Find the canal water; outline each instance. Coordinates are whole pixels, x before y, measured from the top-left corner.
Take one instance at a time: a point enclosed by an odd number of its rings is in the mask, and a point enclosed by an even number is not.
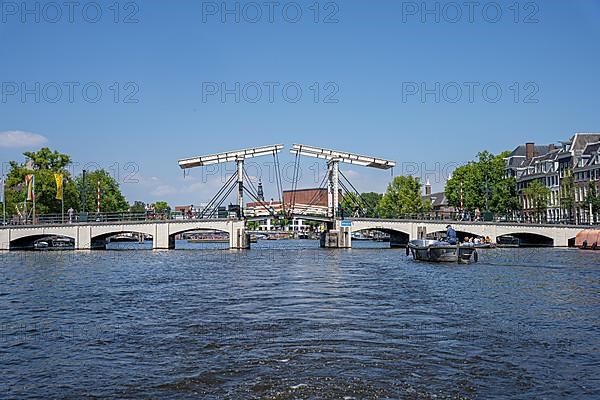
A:
[[[75,252],[15,252],[0,254],[0,399],[51,398],[276,399],[444,399],[449,398],[600,399],[600,253],[562,249],[503,249],[482,251],[479,264],[465,266],[418,263],[406,258],[404,250],[377,249],[323,250],[313,241],[264,241],[253,246],[253,250],[238,252],[191,245],[185,250],[161,252],[134,249],[139,245],[120,245],[121,251]]]

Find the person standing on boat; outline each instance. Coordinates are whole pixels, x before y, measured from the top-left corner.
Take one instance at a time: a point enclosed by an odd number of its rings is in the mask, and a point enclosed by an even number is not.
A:
[[[445,228],[447,228],[446,237],[448,243],[452,245],[456,245],[458,240],[457,237],[456,231],[453,229],[451,225],[449,225]]]

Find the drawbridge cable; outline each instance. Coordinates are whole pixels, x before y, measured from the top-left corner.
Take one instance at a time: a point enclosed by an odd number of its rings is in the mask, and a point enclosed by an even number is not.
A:
[[[207,211],[210,210],[216,200],[221,196],[222,192],[226,190],[227,186],[229,186],[234,179],[235,179],[235,175],[232,175],[225,184],[221,188],[218,192],[209,202],[205,207],[203,211],[200,216],[203,218],[206,214]]]
[[[229,196],[233,191],[236,187],[238,185],[233,184],[225,195],[221,199],[212,210],[213,211],[209,214],[209,218],[211,218],[221,205]]]
[[[217,193],[209,202],[205,207],[200,216],[202,218],[206,217],[206,212],[210,210],[214,210],[213,208],[215,203],[220,197],[222,194],[227,188],[235,179],[236,175],[232,175],[225,184],[221,188]],[[212,213],[212,211],[210,215],[214,214]]]
[[[346,176],[340,171],[340,174],[352,188],[357,195],[358,195],[358,199],[362,202],[362,206],[361,204],[358,204],[358,205],[366,208],[373,207],[373,205],[368,203],[359,192]]]
[[[249,190],[245,188],[244,189],[250,196],[254,198],[254,200],[260,204],[269,214],[275,218],[276,218],[280,217],[272,211],[272,210],[267,207],[264,201],[259,200],[257,196]]]
[[[320,183],[317,189],[318,189],[313,195],[307,206],[307,209],[313,206],[316,201],[322,197],[322,194],[319,189],[325,188],[326,184],[327,174],[325,174]]]

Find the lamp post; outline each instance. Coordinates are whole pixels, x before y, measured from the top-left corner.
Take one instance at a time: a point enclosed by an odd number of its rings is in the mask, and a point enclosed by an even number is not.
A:
[[[66,223],[65,222],[64,207],[64,191],[65,177],[63,176],[61,176],[62,183],[61,190],[62,190],[61,197],[61,214],[62,224]]]
[[[6,224],[6,200],[5,183],[6,179],[4,175],[2,177],[2,195],[3,215],[3,226],[7,225]]]
[[[81,198],[81,212],[84,213],[85,213],[85,198],[86,184],[85,180],[86,176],[86,170],[83,170],[82,173],[82,179]]]
[[[489,197],[490,191],[488,178],[488,174],[486,172],[485,177],[485,189],[484,187],[485,195],[485,200],[486,212],[489,211]]]

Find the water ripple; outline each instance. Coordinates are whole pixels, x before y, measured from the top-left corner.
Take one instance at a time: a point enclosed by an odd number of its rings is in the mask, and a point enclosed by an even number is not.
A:
[[[313,242],[260,242],[253,251],[193,250],[171,252],[123,251],[56,253],[8,253],[0,255],[0,356],[3,368],[0,378],[0,393],[15,399],[52,398],[326,399],[376,399],[552,398],[590,399],[600,397],[600,307],[600,253],[559,250],[495,250],[483,253],[480,264],[468,266],[419,264],[406,258],[403,251],[368,249],[345,251],[323,251]]]

